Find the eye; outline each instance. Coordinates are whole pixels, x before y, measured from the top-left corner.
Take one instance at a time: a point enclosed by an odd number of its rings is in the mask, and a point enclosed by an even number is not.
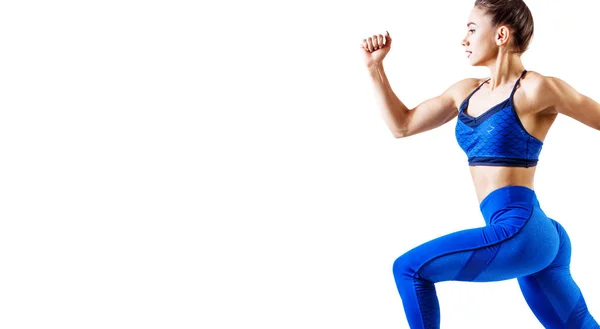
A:
[[[476,31],[473,29],[469,29],[469,31],[468,29],[469,33],[473,33]]]

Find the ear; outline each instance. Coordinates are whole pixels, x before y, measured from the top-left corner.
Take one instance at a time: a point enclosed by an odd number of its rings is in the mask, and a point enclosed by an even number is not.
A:
[[[496,33],[496,44],[499,46],[508,45],[509,37],[511,33],[510,29],[507,26],[503,25],[497,28]]]

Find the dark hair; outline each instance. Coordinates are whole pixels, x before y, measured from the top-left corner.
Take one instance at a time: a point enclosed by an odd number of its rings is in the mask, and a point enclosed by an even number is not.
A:
[[[506,24],[513,29],[512,34],[514,38],[513,42],[520,54],[527,50],[533,35],[534,29],[533,17],[528,7],[523,0],[476,0],[474,6],[483,10],[491,17],[493,26],[495,27]]]

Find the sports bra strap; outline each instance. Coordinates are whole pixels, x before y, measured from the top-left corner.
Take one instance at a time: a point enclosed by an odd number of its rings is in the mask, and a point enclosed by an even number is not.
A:
[[[521,75],[517,80],[515,83],[515,84],[510,95],[511,100],[513,96],[521,79],[525,74],[527,71],[528,70],[524,70]]]
[[[490,78],[486,80],[482,83],[469,94],[465,100],[466,101],[468,101],[474,93],[478,91],[483,85],[491,79],[492,78]]]
[[[490,80],[492,79],[490,78],[489,78],[482,83],[469,94],[463,102],[463,104],[469,101],[473,94],[479,90],[484,84]],[[509,98],[512,99],[512,98],[521,79],[525,74],[527,71],[528,70],[524,70],[521,75],[516,81]]]

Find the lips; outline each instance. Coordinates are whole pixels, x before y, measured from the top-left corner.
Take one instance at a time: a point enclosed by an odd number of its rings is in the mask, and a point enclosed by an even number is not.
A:
[[[468,59],[471,55],[473,53],[469,51],[466,51]]]

